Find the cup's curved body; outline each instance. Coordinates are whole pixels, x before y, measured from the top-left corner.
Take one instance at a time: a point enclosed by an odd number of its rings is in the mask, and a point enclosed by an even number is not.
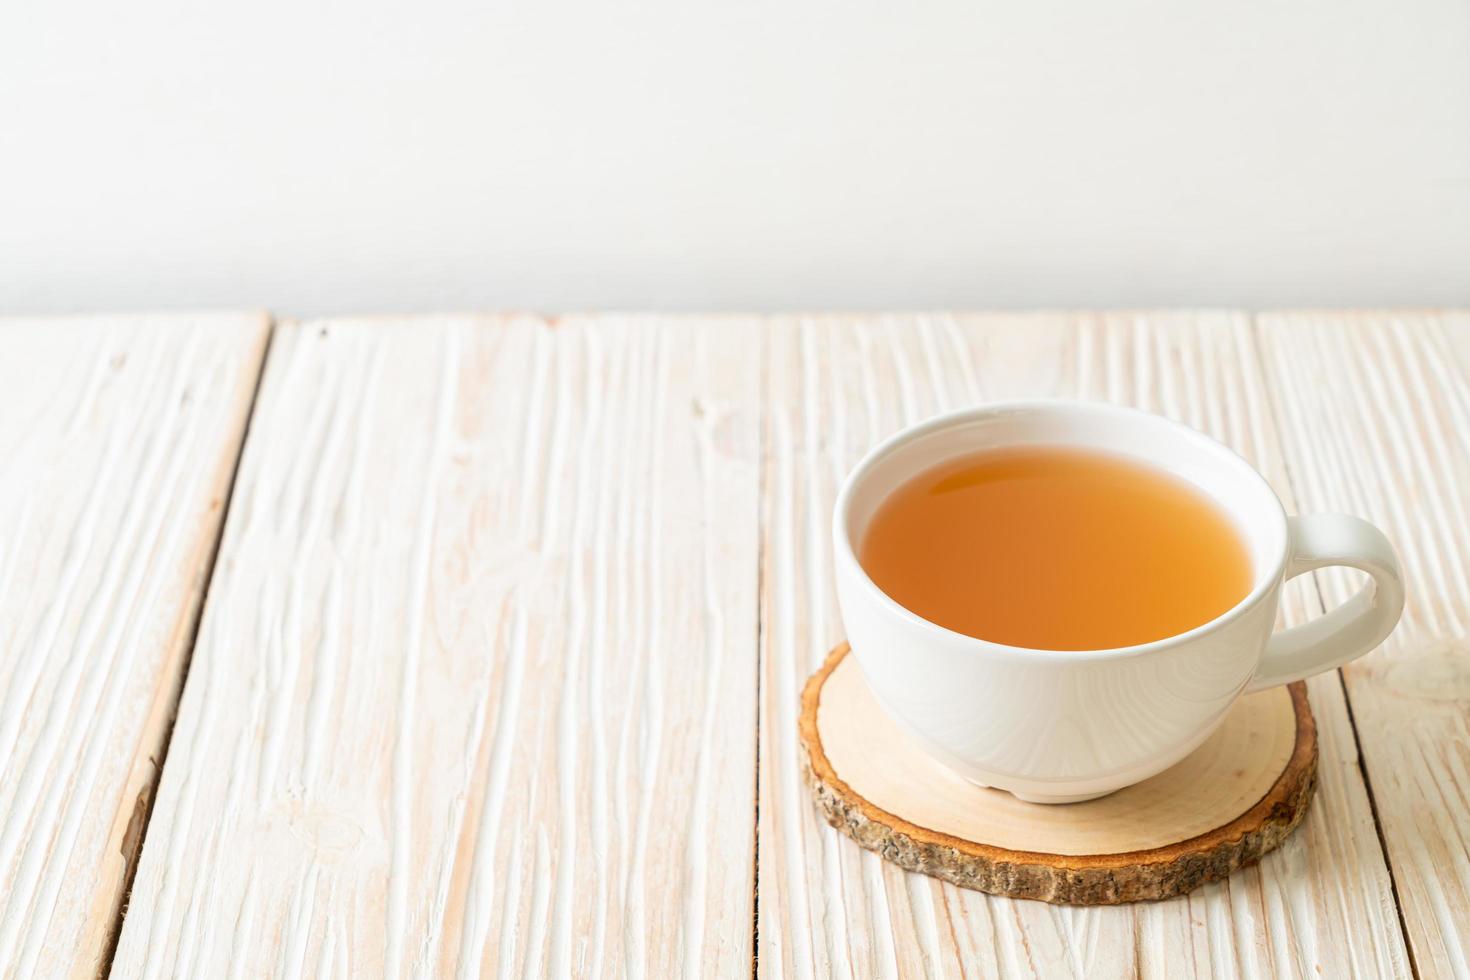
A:
[[[1213,731],[1243,691],[1295,678],[1282,674],[1262,683],[1262,657],[1271,641],[1282,582],[1288,576],[1292,530],[1278,498],[1261,476],[1233,452],[1191,429],[1146,413],[1104,405],[1061,402],[1006,403],[944,416],[904,431],[876,448],[852,471],[837,501],[833,527],[837,594],[850,645],[877,700],[932,754],[972,781],[1039,802],[1065,802],[1099,796],[1147,778],[1186,756]],[[857,546],[879,503],[908,478],[955,455],[1016,444],[1082,446],[1127,456],[1185,478],[1223,505],[1246,545],[1253,568],[1252,590],[1239,604],[1218,618],[1176,637],[1134,647],[1093,651],[1025,650],[975,639],[926,621],[882,593],[857,560]],[[1393,566],[1391,581],[1366,600],[1379,620],[1396,621],[1403,598]],[[1332,665],[1316,654],[1308,674]],[[1393,565],[1391,548],[1381,565]]]

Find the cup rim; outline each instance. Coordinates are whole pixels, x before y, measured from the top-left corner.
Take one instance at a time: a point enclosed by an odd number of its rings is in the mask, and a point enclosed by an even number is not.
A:
[[[916,627],[953,642],[958,641],[984,651],[1034,660],[1110,660],[1148,655],[1181,646],[1217,630],[1246,613],[1282,580],[1290,548],[1286,513],[1278,495],[1264,476],[1239,453],[1203,432],[1159,414],[1127,406],[1074,399],[1026,399],[994,402],[939,414],[895,432],[872,447],[846,475],[833,508],[833,535],[836,560],[851,564],[868,595],[888,611]],[[1056,650],[1008,645],[955,631],[918,615],[892,598],[875,583],[859,561],[847,525],[854,492],[877,463],[903,445],[932,432],[1005,412],[1025,410],[1084,412],[1148,420],[1173,431],[1230,466],[1247,473],[1273,503],[1272,512],[1282,546],[1267,574],[1259,574],[1251,590],[1231,608],[1188,631],[1145,643],[1121,647],[1079,650]]]

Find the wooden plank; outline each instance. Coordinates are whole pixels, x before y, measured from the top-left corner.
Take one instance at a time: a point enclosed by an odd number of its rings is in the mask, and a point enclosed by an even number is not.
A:
[[[270,324],[262,314],[0,319],[0,597],[0,976],[94,976],[104,967],[152,793],[259,368]]]
[[[432,318],[294,323],[280,329],[268,366],[155,813],[116,958],[117,976],[317,976],[748,975],[752,965],[760,331],[742,320]]]
[[[1409,599],[1399,628],[1380,648],[1343,672],[1416,966],[1421,977],[1470,976],[1470,661],[1470,425],[1470,314],[1280,314],[1260,316],[1259,332],[1299,502],[1304,510],[1353,512],[1378,524],[1397,545],[1404,568]],[[1353,574],[1335,568],[1317,573],[1317,583],[1328,605],[1344,601],[1359,584]]]
[[[898,870],[819,823],[799,777],[795,721],[800,685],[842,635],[832,587],[828,537],[831,501],[845,472],[870,445],[897,428],[942,410],[989,400],[1050,395],[1095,398],[1141,406],[1193,424],[1238,449],[1266,473],[1290,508],[1292,497],[1270,416],[1248,318],[1232,314],[1177,315],[788,318],[774,325],[768,344],[768,471],[764,480],[763,615],[759,821],[758,965],[763,976],[1281,977],[1408,975],[1404,946],[1337,676],[1318,677],[1308,685],[1321,736],[1321,788],[1299,833],[1257,867],[1168,902],[1113,908],[1066,908],[994,898]],[[1297,621],[1320,608],[1311,590],[1292,587],[1283,606],[1284,620]]]

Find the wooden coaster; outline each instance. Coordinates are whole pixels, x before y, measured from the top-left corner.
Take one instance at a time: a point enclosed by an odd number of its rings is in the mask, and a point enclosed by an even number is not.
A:
[[[1316,785],[1317,731],[1302,682],[1246,696],[1235,704],[1223,724],[1201,747],[1166,772],[1100,799],[1065,805],[1027,804],[1002,791],[977,787],[934,760],[897,727],[872,695],[845,642],[835,648],[804,688],[799,728],[806,755],[806,775],[819,810],[833,826],[896,865],[992,894],[1064,904],[1099,905],[1168,898],[1224,877],[1278,846],[1302,820]]]

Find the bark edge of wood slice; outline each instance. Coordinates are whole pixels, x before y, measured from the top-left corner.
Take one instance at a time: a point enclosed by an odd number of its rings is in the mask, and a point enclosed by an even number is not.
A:
[[[1027,804],[999,790],[980,788],[955,775],[908,738],[874,700],[846,643],[839,644],[804,685],[799,723],[805,777],[819,812],[833,827],[895,865],[986,893],[1070,905],[1108,905],[1173,897],[1225,877],[1280,845],[1303,819],[1316,786],[1318,748],[1315,723],[1302,681],[1238,700],[1219,729],[1199,749],[1165,773],[1097,800],[1063,805]],[[1218,777],[1200,793],[1198,782]]]

